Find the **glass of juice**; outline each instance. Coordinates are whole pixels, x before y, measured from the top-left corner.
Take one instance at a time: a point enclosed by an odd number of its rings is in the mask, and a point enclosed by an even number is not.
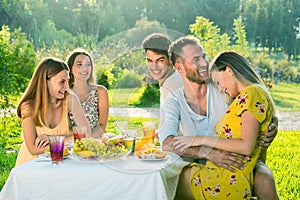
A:
[[[75,126],[77,127],[73,127],[74,141],[75,144],[76,140],[79,140],[83,138],[86,138],[87,134],[87,127],[85,126]]]
[[[123,130],[122,134],[122,138],[124,146],[130,151],[132,152],[130,153],[134,153],[135,148],[136,136],[137,130],[135,129],[131,130]]]
[[[51,160],[53,165],[57,165],[62,164],[63,157],[64,143],[65,136],[53,135],[52,136],[48,136],[50,149]]]
[[[155,121],[149,121],[145,122],[142,122],[143,131],[144,135],[143,139],[148,143],[152,143],[153,145],[154,141],[156,128],[156,124]]]

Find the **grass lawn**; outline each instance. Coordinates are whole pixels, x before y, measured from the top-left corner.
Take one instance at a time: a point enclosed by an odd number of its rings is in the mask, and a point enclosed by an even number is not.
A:
[[[115,107],[133,107],[132,104],[138,101],[138,100],[142,93],[142,89],[140,88],[133,88],[129,89],[113,89],[108,91],[109,97],[109,102],[110,106]]]
[[[298,146],[300,135],[300,130],[298,131],[280,131],[269,148],[268,150],[267,163],[266,161],[267,166],[271,169],[275,177],[276,182],[278,191],[281,199],[284,200],[300,200],[300,163],[299,144]]]
[[[280,83],[282,84],[275,85],[272,87],[270,91],[276,106],[279,111],[286,112],[299,112],[300,110],[300,101],[299,103],[300,95],[300,84],[290,84]]]
[[[270,90],[270,92],[274,100],[277,110],[283,112],[300,112],[300,101],[299,103],[300,95],[300,84],[293,84],[279,83],[281,84],[273,85],[273,86]],[[138,99],[141,95],[142,91],[143,90],[138,88],[135,88],[131,89],[115,89],[109,90],[110,105],[113,107],[133,107],[132,105],[133,103],[138,101]]]

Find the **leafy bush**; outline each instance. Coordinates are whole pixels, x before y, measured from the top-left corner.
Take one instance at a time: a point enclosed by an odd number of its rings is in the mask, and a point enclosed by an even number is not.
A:
[[[116,84],[116,88],[132,88],[141,87],[142,83],[140,76],[135,73],[136,72],[130,71],[126,71],[124,75],[120,78]]]
[[[152,85],[147,85],[140,98],[137,104],[137,106],[147,107],[151,107],[155,105],[159,105],[160,99],[160,95],[159,88],[158,84],[154,84]]]
[[[95,71],[97,84],[105,86],[109,90],[112,86],[115,79],[115,74],[113,73],[113,69],[118,68],[113,65],[115,64],[110,63],[109,59],[105,56],[102,56],[94,65],[94,69]]]
[[[10,104],[10,95],[18,95],[23,92],[27,85],[29,80],[31,77],[36,64],[36,55],[32,43],[26,39],[25,33],[22,33],[20,29],[16,29],[13,33],[11,33],[9,27],[3,25],[0,31],[0,83],[0,104],[1,108],[6,107]]]
[[[21,124],[21,119],[16,116],[2,116],[4,117],[0,117],[0,150],[5,151],[9,150],[13,150],[17,151],[19,148],[19,146],[22,142],[22,140],[20,136],[22,131]]]

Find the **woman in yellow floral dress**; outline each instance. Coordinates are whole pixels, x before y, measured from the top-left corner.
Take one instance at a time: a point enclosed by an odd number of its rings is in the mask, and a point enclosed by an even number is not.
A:
[[[259,145],[257,140],[259,133],[268,131],[268,126],[272,123],[272,119],[275,114],[274,104],[262,81],[244,58],[240,55],[232,51],[229,51],[221,53],[215,57],[211,70],[212,79],[219,90],[234,99],[228,108],[226,114],[218,123],[214,129],[218,137],[201,136],[189,137],[178,137],[174,144],[176,149],[182,151],[191,146],[198,146],[205,145],[232,152],[249,156],[249,158],[243,170],[237,169],[235,173],[224,168],[217,166],[208,160],[205,166],[200,164],[193,163],[190,184],[191,190],[195,199],[250,199],[252,194],[253,180],[253,170],[258,160],[261,159],[265,161],[265,153]],[[278,197],[274,197],[273,199],[278,199]]]

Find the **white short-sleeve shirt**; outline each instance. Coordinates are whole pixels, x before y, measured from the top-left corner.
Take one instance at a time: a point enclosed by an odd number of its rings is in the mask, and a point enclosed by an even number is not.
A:
[[[177,71],[174,71],[174,73],[166,79],[162,86],[160,86],[160,103],[162,103],[167,96],[172,92],[183,86],[183,81],[180,75]]]

